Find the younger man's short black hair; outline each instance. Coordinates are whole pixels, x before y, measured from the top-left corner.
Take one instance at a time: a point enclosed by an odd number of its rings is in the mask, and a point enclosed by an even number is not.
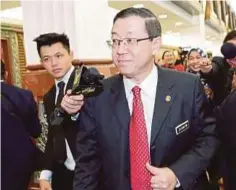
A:
[[[69,39],[63,32],[63,34],[53,33],[45,33],[47,34],[42,34],[33,40],[34,41],[37,43],[37,50],[40,57],[40,48],[43,46],[52,46],[50,45],[60,42],[58,43],[62,43],[63,47],[69,52],[70,52],[70,48]]]

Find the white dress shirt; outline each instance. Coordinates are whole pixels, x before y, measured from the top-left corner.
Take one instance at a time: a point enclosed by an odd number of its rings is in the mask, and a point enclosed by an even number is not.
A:
[[[132,88],[136,86],[140,87],[141,89],[141,98],[143,106],[144,112],[145,121],[147,129],[148,142],[149,146],[149,150],[150,152],[151,132],[152,122],[153,118],[155,102],[157,85],[158,81],[158,70],[156,66],[153,66],[153,68],[151,72],[144,80],[141,84],[136,84],[132,81],[129,79],[125,77],[123,77],[124,84],[126,96],[128,103],[130,114],[131,115],[132,114],[133,106],[133,95]],[[178,179],[176,177],[177,183],[175,187],[180,187],[180,183]]]
[[[132,81],[129,79],[125,77],[123,78],[126,96],[127,99],[130,112],[130,116],[132,114],[133,106],[133,95],[132,88],[135,86],[137,86],[141,88],[141,98],[144,110],[145,124],[146,122],[148,141],[149,146],[150,148],[151,134],[151,128],[154,110],[155,99],[156,95],[156,90],[158,79],[158,72],[157,67],[153,66],[153,68],[151,72],[144,80],[141,84],[136,84]]]
[[[65,162],[64,163],[65,167],[69,170],[73,171],[75,167],[75,162],[71,151],[68,144],[67,140],[65,138],[66,148],[67,158]],[[70,69],[61,80],[55,80],[56,92],[55,104],[56,104],[58,93],[59,95],[59,89],[57,85],[59,82],[63,81],[65,84],[64,92],[65,94],[66,87],[70,77],[74,69],[74,67],[73,65]],[[40,175],[40,179],[44,179],[50,181],[52,176],[52,171],[48,170],[43,170]],[[78,116],[78,114],[75,116],[71,116],[72,121],[73,120],[76,120]]]

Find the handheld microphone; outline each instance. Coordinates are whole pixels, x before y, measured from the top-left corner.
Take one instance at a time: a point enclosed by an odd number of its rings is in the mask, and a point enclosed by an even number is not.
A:
[[[75,77],[73,86],[72,91],[72,95],[77,95],[82,94],[87,98],[92,96],[96,96],[100,94],[103,90],[103,86],[101,82],[101,81],[104,77],[104,76],[100,74],[96,68],[87,68],[83,66],[81,67],[75,71]]]
[[[103,85],[101,81],[104,77],[104,76],[100,74],[96,68],[87,68],[83,66],[82,66],[75,69],[75,73],[72,90],[72,95],[76,95],[83,94],[85,98],[96,96],[100,94],[103,90]],[[49,117],[49,122],[51,126],[57,126],[61,125],[64,120],[66,114],[65,109],[64,111],[62,107],[56,107]]]
[[[221,53],[223,54],[226,59],[232,59],[236,57],[236,45],[235,45],[232,43],[224,43],[221,48]]]

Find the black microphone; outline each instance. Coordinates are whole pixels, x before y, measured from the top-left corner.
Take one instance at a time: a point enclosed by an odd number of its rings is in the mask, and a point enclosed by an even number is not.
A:
[[[105,76],[101,75],[97,69],[93,67],[89,68],[88,67],[87,72],[84,72],[83,76],[85,80],[89,83],[93,83],[98,80],[102,80],[104,77]]]
[[[75,71],[75,77],[74,84],[72,90],[72,94],[74,95],[83,94],[87,99],[87,97],[96,96],[100,94],[103,90],[103,86],[101,82],[101,81],[104,77],[104,75],[101,75],[97,69],[92,67],[91,68],[87,68],[83,66],[82,67]]]
[[[223,54],[226,59],[232,59],[236,57],[236,45],[235,45],[232,43],[224,43],[221,48],[221,53]]]
[[[98,70],[95,68],[87,68],[83,66],[76,68],[74,72],[75,73],[72,90],[72,95],[77,95],[82,94],[86,98],[97,96],[103,91],[103,85],[101,81],[104,77],[104,76],[100,74]],[[64,120],[64,118],[66,114],[65,109],[64,111],[62,107],[56,107],[49,117],[49,122],[51,126],[56,126],[61,125]]]

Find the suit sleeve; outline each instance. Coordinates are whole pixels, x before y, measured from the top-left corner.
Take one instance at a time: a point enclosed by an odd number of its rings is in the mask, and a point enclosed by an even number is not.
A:
[[[94,116],[94,101],[96,100],[92,99],[87,100],[84,106],[80,115],[79,131],[77,135],[76,146],[77,156],[75,160],[76,162],[74,182],[74,190],[98,190],[99,181],[98,176],[99,178],[99,173],[101,166],[101,162],[99,157],[99,153],[97,135],[97,127],[96,122]]]
[[[32,137],[36,138],[40,136],[41,132],[41,127],[40,122],[38,116],[38,108],[33,96],[32,92],[26,90],[28,98],[27,101],[27,110],[24,117],[26,122],[25,122],[27,130]]]
[[[213,59],[212,62],[212,70],[208,73],[201,73],[201,76],[207,80],[209,81],[207,82],[215,82],[213,81],[218,80],[219,76],[221,78],[222,75],[223,77],[224,67],[223,59],[221,60]]]
[[[190,189],[195,184],[195,180],[199,177],[208,166],[210,161],[214,154],[219,144],[218,138],[216,134],[215,125],[215,118],[213,112],[208,103],[203,91],[203,88],[199,79],[196,79],[195,84],[194,91],[194,95],[195,99],[193,107],[193,113],[192,124],[196,131],[198,131],[195,142],[190,150],[186,153],[181,156],[176,162],[172,164],[169,168],[173,171],[180,182],[183,189]]]
[[[43,168],[41,169],[45,170],[49,170],[52,171],[53,169],[54,164],[53,159],[53,137],[51,129],[51,125],[50,127],[48,120],[50,114],[49,111],[48,104],[48,100],[47,95],[44,95],[43,99],[43,103],[45,107],[45,112],[47,116],[48,129],[47,138],[46,142],[45,149],[42,160],[43,160]]]
[[[50,125],[48,131],[46,146],[45,147],[45,151],[43,155],[43,169],[52,171],[53,169],[54,164],[53,161],[53,140],[52,133],[50,129]]]
[[[236,134],[236,127],[235,129],[236,123],[236,112],[232,111],[236,109],[236,90],[233,90],[229,95],[224,101],[221,105],[217,111],[217,130],[220,136],[222,143],[227,143],[227,148],[232,147],[236,148],[236,142],[235,138]]]

